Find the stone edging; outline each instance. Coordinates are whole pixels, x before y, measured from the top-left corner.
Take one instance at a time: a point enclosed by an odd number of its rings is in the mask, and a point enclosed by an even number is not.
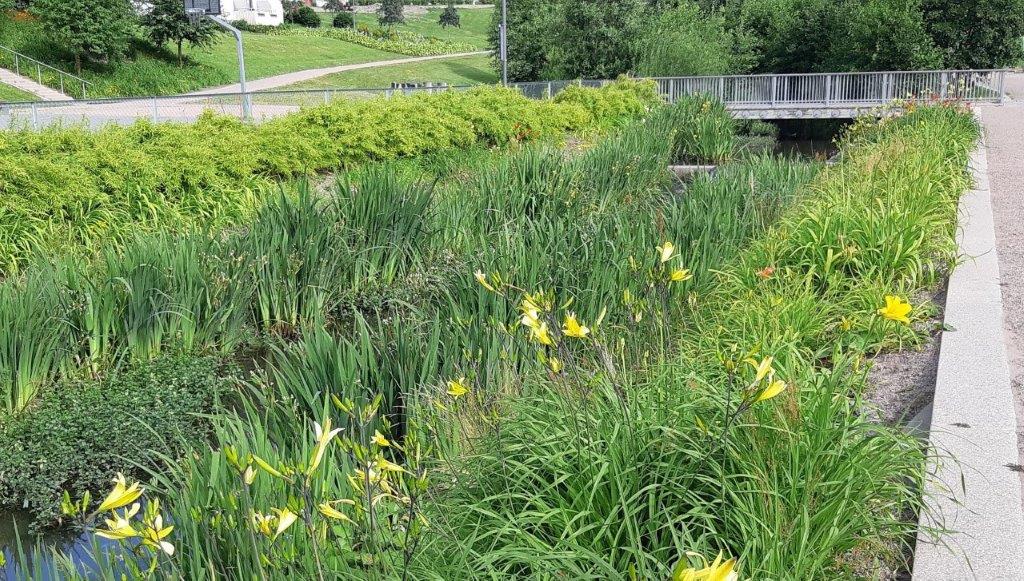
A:
[[[945,322],[951,330],[943,333],[938,367],[929,439],[938,456],[929,463],[930,476],[924,490],[926,507],[918,520],[921,528],[934,527],[950,531],[937,543],[925,532],[918,533],[913,572],[913,581],[1024,579],[1024,519],[1018,461],[1017,424],[1005,342],[1001,291],[985,147],[981,143],[970,160],[976,187],[962,196],[959,203],[960,225],[958,244],[964,261],[951,273],[945,309]]]

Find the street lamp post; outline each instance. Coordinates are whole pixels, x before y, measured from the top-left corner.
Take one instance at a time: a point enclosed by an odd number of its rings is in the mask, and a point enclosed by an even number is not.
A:
[[[229,32],[235,37],[236,43],[236,49],[239,71],[240,91],[242,95],[242,108],[243,118],[247,121],[251,120],[252,116],[251,105],[251,98],[247,91],[244,53],[242,35],[241,31],[219,16],[209,15],[210,19]]]
[[[503,85],[508,85],[508,61],[507,54],[508,50],[507,29],[507,0],[502,0],[501,5],[501,22],[499,31],[500,35],[500,56],[502,80]]]

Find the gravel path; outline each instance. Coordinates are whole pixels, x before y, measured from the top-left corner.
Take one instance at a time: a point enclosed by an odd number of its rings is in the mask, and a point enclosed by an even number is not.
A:
[[[1007,77],[1006,90],[1013,100],[999,106],[978,106],[977,111],[985,130],[988,155],[988,173],[991,187],[1004,311],[1004,322],[1012,385],[1016,400],[1018,426],[1024,426],[1024,74],[1011,74]],[[1024,465],[1024,444],[1020,446],[1020,464]],[[1018,427],[1018,442],[1024,443],[1024,433]],[[1020,479],[1024,487],[1024,471]]]

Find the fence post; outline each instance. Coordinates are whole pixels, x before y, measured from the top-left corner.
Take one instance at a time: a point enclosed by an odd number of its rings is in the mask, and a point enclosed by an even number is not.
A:
[[[997,72],[999,79],[997,84],[998,88],[998,101],[996,102],[1003,103],[1005,100],[1005,86],[1006,70],[1004,69]]]
[[[547,84],[547,98],[549,99],[553,97],[553,83],[549,81]]]
[[[31,105],[31,112],[33,127],[34,130],[39,130],[39,126],[38,111],[36,103],[33,102]]]
[[[36,66],[37,70],[37,81],[41,84],[42,84],[41,77],[41,68],[37,62]]]
[[[157,123],[159,118],[158,111],[158,101],[155,95],[152,99],[152,122]]]
[[[15,52],[15,66],[16,74],[20,75],[20,61],[19,56],[17,52]]]

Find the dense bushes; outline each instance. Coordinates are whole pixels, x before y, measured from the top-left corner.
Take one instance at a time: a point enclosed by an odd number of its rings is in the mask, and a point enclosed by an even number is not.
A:
[[[321,24],[320,17],[312,7],[303,5],[292,11],[286,13],[286,21],[293,23],[306,28],[319,28]]]
[[[35,250],[89,250],[104,240],[116,241],[128,233],[156,229],[220,228],[249,216],[262,189],[270,185],[269,177],[288,177],[367,161],[391,159],[478,145],[499,146],[520,141],[557,138],[567,132],[594,129],[642,114],[656,102],[653,90],[647,84],[624,81],[602,89],[577,91],[553,101],[531,101],[511,90],[484,88],[468,91],[364,101],[339,101],[252,126],[227,118],[206,116],[193,124],[153,124],[143,121],[129,127],[110,126],[95,132],[82,128],[51,128],[41,132],[11,130],[0,134],[0,269],[11,273]]]
[[[319,36],[332,38],[384,51],[411,56],[427,56],[476,51],[472,44],[424,36],[410,32],[392,29],[366,27],[362,24],[354,29],[350,27],[335,27],[318,29],[285,27],[280,27],[270,31],[270,34]]]
[[[13,416],[0,411],[0,506],[29,506],[45,522],[57,517],[56,507],[63,491],[79,496],[85,492],[103,490],[115,472],[134,474],[177,456],[188,443],[201,445],[211,429],[203,415],[213,412],[218,399],[227,392],[223,371],[215,359],[172,356],[116,372],[102,379],[68,379],[46,390],[27,411]]]
[[[553,2],[530,0],[509,1],[509,68],[511,80],[528,81],[567,78],[609,78],[626,73],[668,76],[695,74],[873,71],[971,67],[986,68],[1013,65],[1022,55],[1020,39],[1024,32],[1024,0],[1000,0],[972,3],[938,0],[743,0],[727,2],[673,2],[557,0]],[[491,49],[498,51],[498,35],[493,32],[489,38]]]
[[[336,14],[333,19],[333,27],[338,28],[354,28],[354,17],[352,12],[344,11]]]

